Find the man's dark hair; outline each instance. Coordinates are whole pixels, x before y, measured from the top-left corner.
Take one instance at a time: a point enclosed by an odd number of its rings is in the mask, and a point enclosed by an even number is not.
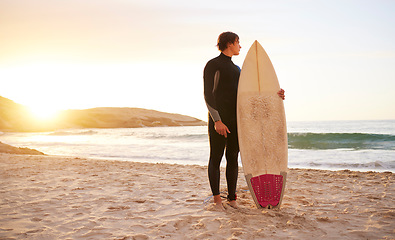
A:
[[[232,32],[224,32],[219,35],[217,43],[217,46],[220,51],[224,51],[227,47],[228,43],[232,44],[233,43],[239,39],[238,35]]]

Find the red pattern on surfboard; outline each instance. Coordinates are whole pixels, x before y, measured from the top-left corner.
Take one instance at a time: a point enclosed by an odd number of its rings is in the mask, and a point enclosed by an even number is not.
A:
[[[283,175],[264,174],[251,178],[251,185],[253,189],[258,202],[262,207],[266,207],[268,205],[277,206],[280,202],[283,183]]]

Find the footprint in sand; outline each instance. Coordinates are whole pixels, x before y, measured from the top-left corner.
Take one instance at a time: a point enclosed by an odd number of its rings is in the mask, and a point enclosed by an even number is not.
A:
[[[34,217],[30,219],[32,222],[39,222],[43,220],[40,218]]]
[[[132,236],[132,239],[135,240],[146,240],[150,238],[146,235],[142,234],[140,234]]]
[[[131,208],[128,206],[112,206],[107,208],[109,212],[110,211],[113,211],[126,210]]]

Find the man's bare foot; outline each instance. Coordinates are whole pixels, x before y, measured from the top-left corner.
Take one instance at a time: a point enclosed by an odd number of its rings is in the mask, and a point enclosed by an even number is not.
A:
[[[215,208],[218,210],[224,211],[225,209],[222,203],[222,199],[221,199],[220,195],[214,195],[214,200]]]
[[[238,204],[237,206],[236,200],[231,200],[233,201],[229,201],[229,205],[234,208],[237,209],[238,209]]]
[[[215,203],[214,205],[216,210],[223,211],[225,211],[225,209],[222,203],[223,202],[219,203]]]

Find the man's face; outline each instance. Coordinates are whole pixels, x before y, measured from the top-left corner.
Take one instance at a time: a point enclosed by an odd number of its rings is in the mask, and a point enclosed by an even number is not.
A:
[[[239,54],[241,47],[239,41],[239,39],[238,39],[233,43],[228,45],[228,47],[231,51],[233,54],[234,55],[239,55]]]

